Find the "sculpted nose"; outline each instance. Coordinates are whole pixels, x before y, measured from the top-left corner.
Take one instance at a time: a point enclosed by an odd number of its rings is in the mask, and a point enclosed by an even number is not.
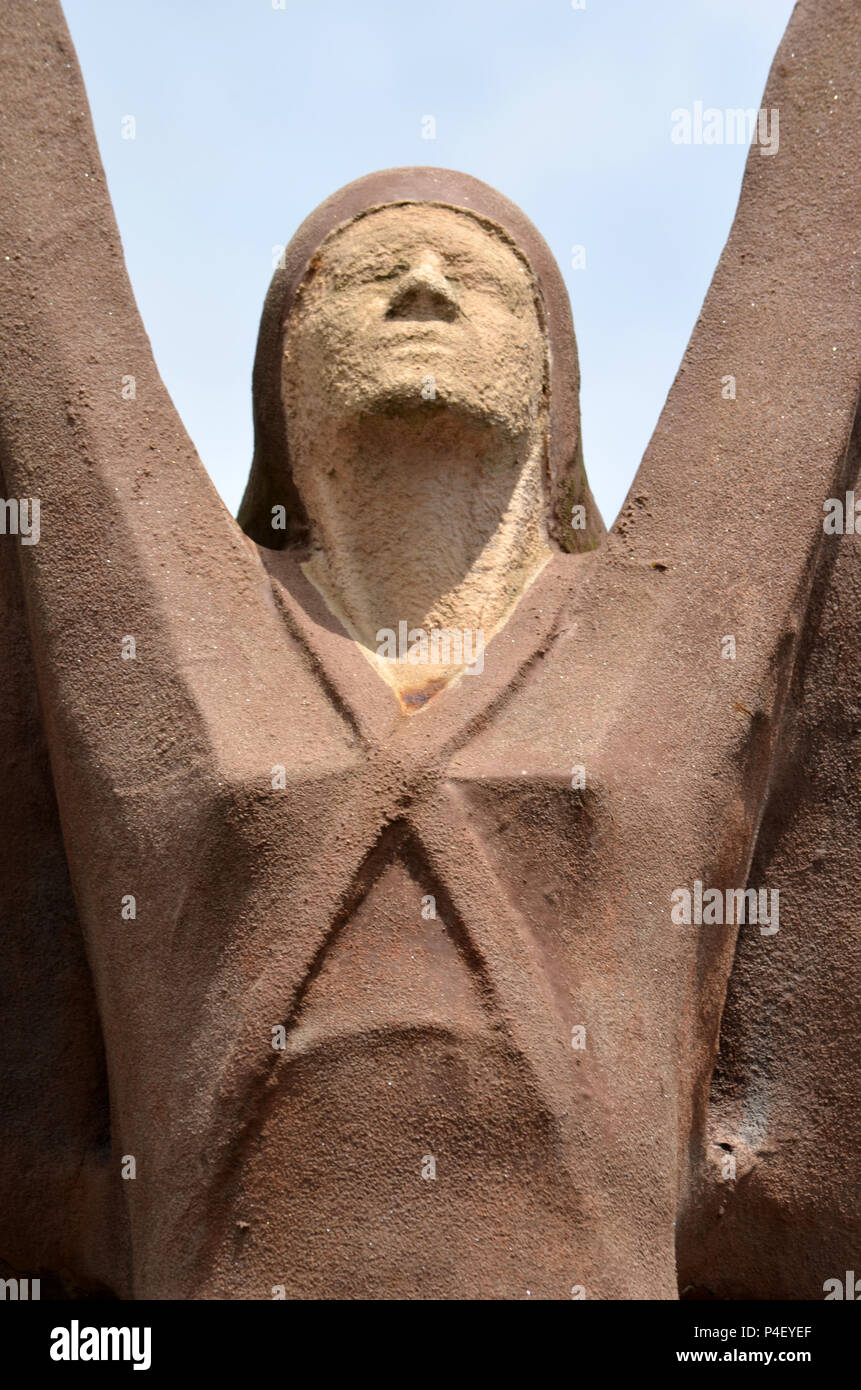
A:
[[[457,300],[450,284],[435,266],[428,261],[409,271],[398,284],[393,293],[386,314],[387,319],[452,321],[459,312]]]

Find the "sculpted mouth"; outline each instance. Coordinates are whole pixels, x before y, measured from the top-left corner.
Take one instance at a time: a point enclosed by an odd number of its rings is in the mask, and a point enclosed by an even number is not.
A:
[[[380,336],[380,342],[395,345],[418,343],[423,345],[443,345],[448,343],[451,335],[448,325],[437,322],[417,321],[406,322],[402,321],[391,327],[386,326]]]
[[[400,336],[447,336],[451,331],[451,326],[439,320],[386,320],[382,330],[386,337],[393,338]]]

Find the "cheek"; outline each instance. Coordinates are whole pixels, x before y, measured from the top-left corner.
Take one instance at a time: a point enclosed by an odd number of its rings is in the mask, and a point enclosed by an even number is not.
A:
[[[516,316],[510,313],[499,313],[484,325],[483,334],[494,371],[517,396],[533,391],[543,383],[546,350],[543,338],[533,318]]]
[[[335,364],[345,365],[356,360],[357,355],[362,355],[375,314],[379,318],[380,308],[377,297],[361,299],[346,296],[336,301],[332,301],[319,311],[310,315],[304,327],[303,346],[308,356],[314,360],[318,370],[325,370]]]
[[[359,400],[378,384],[379,369],[373,334],[374,303],[367,297],[360,302],[335,300],[317,309],[311,307],[291,333],[286,344],[288,356],[282,369],[282,395],[288,408],[299,418],[309,421],[319,415],[337,415],[354,408]]]
[[[284,383],[301,399],[313,395],[320,386],[328,381],[343,352],[343,327],[332,321],[330,315],[308,315],[303,322],[292,331],[286,343],[286,355],[282,370]]]

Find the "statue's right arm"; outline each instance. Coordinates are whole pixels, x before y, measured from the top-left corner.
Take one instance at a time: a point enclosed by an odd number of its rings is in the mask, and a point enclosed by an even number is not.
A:
[[[144,749],[171,743],[165,728],[180,730],[186,759],[204,754],[210,704],[229,720],[239,693],[226,691],[231,655],[244,665],[253,642],[264,649],[278,638],[262,565],[208,479],[157,371],[129,281],[74,50],[57,0],[6,0],[0,34],[4,94],[0,147],[0,460],[7,496],[39,507],[39,539],[0,537],[17,549],[39,687],[55,774],[79,781],[83,769],[98,761],[110,784],[165,774],[145,759]]]
[[[83,505],[88,489],[85,475],[97,472],[107,487],[144,486],[146,478],[157,477],[162,496],[160,530],[172,525],[169,508],[195,507],[201,521],[236,539],[235,529],[209,482],[158,375],[130,285],[77,61],[57,0],[7,0],[0,37],[5,100],[0,135],[0,226],[2,230],[0,388],[6,484],[27,491],[44,487],[46,504],[62,503],[72,505],[74,491]],[[174,527],[188,534],[188,517]]]
[[[160,379],[131,290],[73,47],[57,0],[5,0],[0,26],[3,107],[0,125],[0,487],[3,500],[28,503],[22,533],[0,534],[0,992],[4,1036],[0,1049],[0,1260],[25,1273],[56,1268],[120,1288],[121,1225],[104,1226],[114,1208],[125,1210],[108,1154],[105,1064],[99,1026],[111,1035],[114,1060],[131,1012],[174,976],[174,925],[194,893],[202,828],[229,778],[269,780],[270,765],[285,759],[284,743],[271,734],[272,713],[292,698],[277,659],[285,638],[259,557],[215,493]],[[120,916],[122,894],[137,895],[137,932]],[[98,1211],[100,1236],[81,1213]]]

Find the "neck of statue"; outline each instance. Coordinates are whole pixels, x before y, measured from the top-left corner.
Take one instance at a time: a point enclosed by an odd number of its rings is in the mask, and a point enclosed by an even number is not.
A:
[[[546,537],[542,431],[513,438],[501,427],[439,409],[370,415],[304,436],[313,439],[313,456],[302,459],[295,472],[314,523],[315,543],[304,571],[383,676],[401,693],[427,691],[426,698],[463,670],[500,627],[552,553]],[[432,640],[433,632],[462,634],[460,649]],[[404,633],[415,653],[405,661]],[[417,634],[425,632],[429,640],[425,651]]]

